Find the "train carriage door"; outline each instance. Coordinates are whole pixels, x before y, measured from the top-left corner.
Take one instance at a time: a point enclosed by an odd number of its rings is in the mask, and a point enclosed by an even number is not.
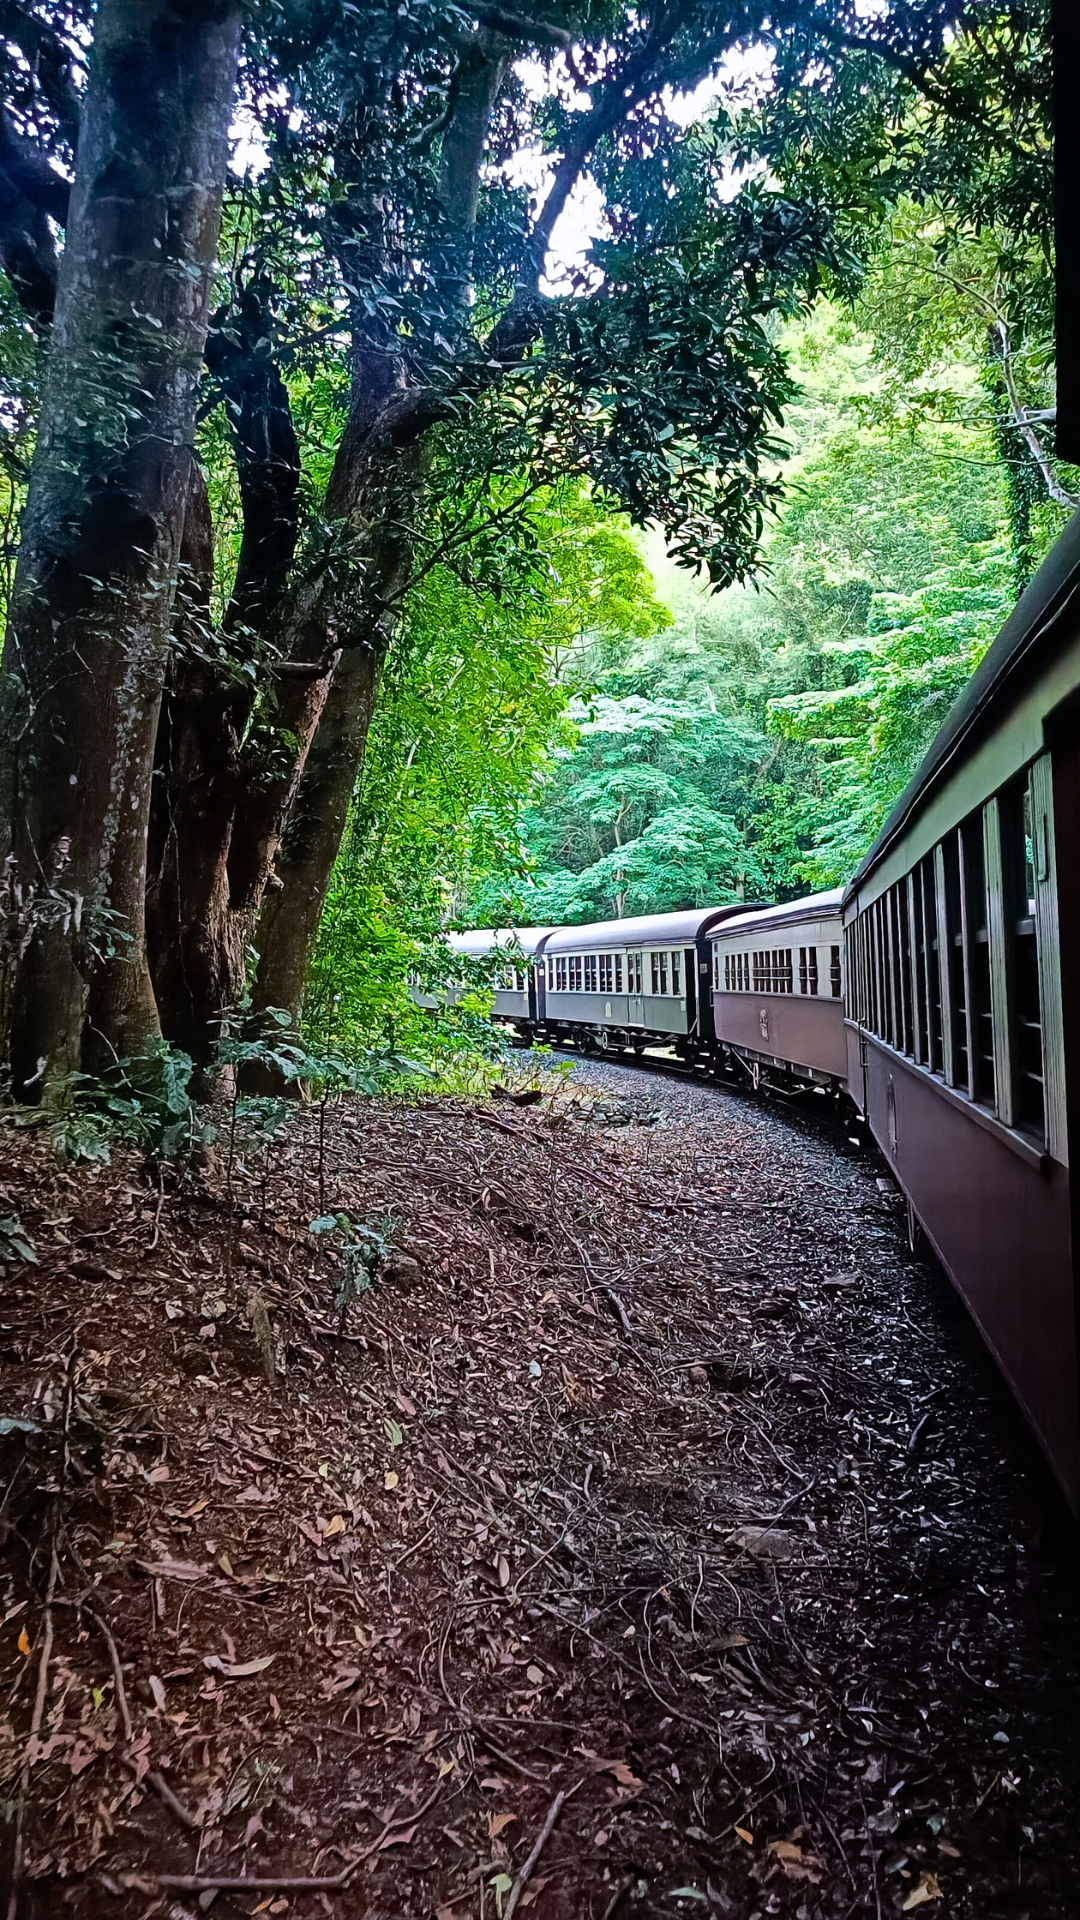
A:
[[[686,1031],[688,1035],[697,1036],[698,1028],[697,1010],[698,1002],[697,959],[696,948],[684,948],[682,954],[686,1011]]]
[[[644,958],[642,950],[630,950],[626,957],[628,977],[627,981],[628,1003],[627,1021],[630,1026],[644,1027],[645,1022],[644,1003]]]

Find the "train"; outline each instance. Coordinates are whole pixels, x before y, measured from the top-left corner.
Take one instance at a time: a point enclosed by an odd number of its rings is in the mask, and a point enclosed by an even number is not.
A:
[[[732,904],[580,926],[490,930],[448,936],[451,953],[493,959],[498,970],[492,1016],[522,1039],[609,1053],[669,1049],[692,1070],[783,1090],[804,1088],[845,1106],[871,1134],[907,1199],[912,1232],[921,1231],[979,1328],[1073,1510],[1080,1513],[1080,1368],[1077,1302],[1080,1184],[1071,1180],[1072,1140],[1080,1121],[1080,524],[1077,513],[1025,591],[847,886],[781,905]]]
[[[842,892],[838,889],[784,905],[752,908],[736,904],[561,928],[488,929],[447,936],[447,946],[455,959],[494,962],[492,1018],[522,1040],[609,1054],[664,1048],[693,1068],[784,1088],[807,1087],[837,1095],[846,1090]],[[461,989],[449,981],[441,993],[414,996],[428,1006]]]

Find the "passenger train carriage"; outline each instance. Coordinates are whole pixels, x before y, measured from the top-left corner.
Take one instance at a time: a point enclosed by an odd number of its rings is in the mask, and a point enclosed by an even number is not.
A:
[[[509,1023],[524,1037],[534,1030],[542,1014],[542,991],[543,968],[534,957],[551,929],[534,929],[490,929],[448,934],[445,940],[451,956],[470,962],[491,960],[498,955],[506,955],[503,964],[496,969],[493,990],[492,1018]],[[415,978],[410,981],[414,1002],[431,1009],[458,1000],[465,989],[451,976],[434,992],[425,991]]]
[[[847,1073],[843,996],[843,955],[842,890],[767,909],[738,913],[717,930],[712,939],[713,1030],[726,1061],[743,1063],[756,1088],[763,1077],[797,1080],[827,1088],[843,1087]]]
[[[451,936],[466,951],[512,948],[519,972],[496,993],[495,1012],[523,1036],[614,1049],[666,1045],[694,1065],[766,1082],[845,1090],[887,1157],[919,1223],[984,1335],[1074,1509],[1080,1511],[1080,1380],[1077,1301],[1080,1189],[1069,1168],[1080,1163],[1080,514],[1076,515],[1019,602],[846,890],[778,906],[711,908],[583,927]]]
[[[849,1089],[907,1193],[910,1205],[997,1358],[1074,1508],[1080,1506],[1080,1408],[1078,1398],[1074,1165],[1080,1096],[1080,518],[1076,516],[1021,598],[845,893]]]
[[[641,1051],[648,1045],[672,1045],[686,1059],[711,1051],[714,1041],[709,990],[710,966],[709,934],[713,928],[740,909],[730,907],[692,910],[561,929],[549,934],[541,947],[546,970],[543,1036],[550,1039]]]

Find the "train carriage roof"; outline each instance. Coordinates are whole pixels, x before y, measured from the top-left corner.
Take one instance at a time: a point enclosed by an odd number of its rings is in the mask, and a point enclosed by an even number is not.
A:
[[[823,920],[833,917],[839,918],[844,891],[841,887],[793,901],[750,911],[741,911],[713,930],[713,937],[738,937],[760,930],[765,933],[785,926]]]
[[[694,908],[672,913],[634,917],[560,928],[547,940],[545,953],[569,952],[645,946],[666,947],[692,944],[715,924],[746,909],[740,903],[723,907]]]
[[[845,902],[887,854],[931,795],[992,727],[1005,702],[1018,696],[1027,676],[1042,670],[1057,649],[1075,637],[1076,621],[1064,617],[1069,610],[1075,612],[1080,589],[1080,511],[1074,515],[1029,584],[946,719],[927,752],[844,892]]]
[[[533,953],[551,929],[545,928],[504,929],[483,929],[449,933],[445,938],[452,952],[471,958],[483,958],[501,950],[510,950],[511,954],[519,951],[527,956]]]

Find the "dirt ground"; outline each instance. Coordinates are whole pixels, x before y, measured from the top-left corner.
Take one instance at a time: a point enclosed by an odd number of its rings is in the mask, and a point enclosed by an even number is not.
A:
[[[799,1115],[606,1064],[579,1068],[568,1091],[538,1104],[347,1105],[318,1116],[228,1178],[219,1163],[175,1190],[121,1155],[111,1167],[61,1171],[36,1135],[4,1129],[1,1211],[22,1219],[39,1264],[7,1266],[1,1312],[0,1845],[18,1916],[370,1915],[371,1920],[586,1920],[713,1913],[737,1920],[847,1920],[917,1911],[966,1920],[1076,1920],[1080,1879],[1074,1534],[943,1277],[908,1252],[905,1207],[877,1161]],[[394,1252],[340,1325],[333,1234],[308,1233],[313,1215],[377,1223]]]

